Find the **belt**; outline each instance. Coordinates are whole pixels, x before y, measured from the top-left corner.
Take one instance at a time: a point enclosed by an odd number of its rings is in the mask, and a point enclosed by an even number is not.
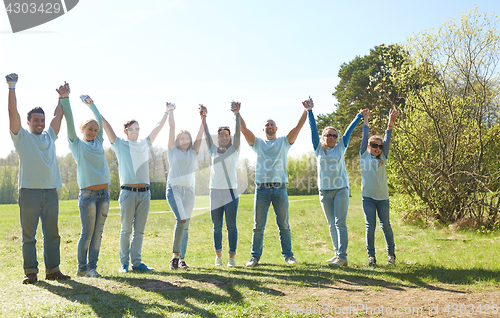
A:
[[[282,183],[261,183],[258,185],[264,186],[269,188],[280,187],[284,184]]]
[[[151,188],[148,186],[139,188],[126,186],[121,186],[121,189],[127,190],[135,192],[145,192],[149,190]]]

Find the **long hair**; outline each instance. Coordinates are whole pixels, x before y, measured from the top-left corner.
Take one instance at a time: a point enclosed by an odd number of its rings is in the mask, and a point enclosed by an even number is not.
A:
[[[182,134],[184,134],[188,135],[189,139],[190,139],[190,143],[187,149],[188,150],[192,148],[193,148],[193,144],[191,134],[186,130],[180,130],[177,134],[175,138],[175,144],[178,149],[179,147],[179,139]]]

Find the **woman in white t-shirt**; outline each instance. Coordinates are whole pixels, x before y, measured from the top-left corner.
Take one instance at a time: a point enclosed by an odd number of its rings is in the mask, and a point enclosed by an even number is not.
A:
[[[167,200],[176,218],[176,223],[173,238],[173,256],[170,263],[170,269],[175,270],[179,268],[184,269],[189,268],[184,259],[186,253],[188,238],[189,223],[194,206],[195,196],[195,165],[197,156],[200,148],[203,131],[206,120],[206,115],[202,116],[202,122],[195,142],[193,143],[190,133],[185,130],[181,130],[175,136],[175,123],[174,116],[175,104],[166,103],[169,114],[169,123],[170,129],[169,133],[168,150],[169,171],[167,182]]]
[[[237,234],[236,220],[238,205],[238,191],[237,172],[236,168],[240,151],[240,114],[239,116],[240,103],[233,101],[231,109],[234,113],[236,118],[236,127],[233,145],[229,126],[223,126],[218,128],[218,147],[214,144],[207,125],[205,125],[205,131],[208,148],[211,159],[210,198],[210,208],[213,225],[214,248],[216,253],[215,266],[222,266],[222,233],[223,217],[225,212],[226,225],[228,233],[229,251],[229,256],[227,266],[232,267],[236,266],[235,259],[237,244]],[[201,113],[206,113],[206,107],[200,106]]]

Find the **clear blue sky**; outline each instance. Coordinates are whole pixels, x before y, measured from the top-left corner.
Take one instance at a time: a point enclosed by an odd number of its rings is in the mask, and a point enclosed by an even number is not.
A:
[[[50,118],[57,101],[56,88],[66,80],[72,87],[71,101],[76,123],[91,117],[91,113],[77,96],[89,93],[101,112],[110,122],[118,136],[123,136],[122,125],[125,120],[135,117],[142,127],[141,136],[145,137],[163,114],[166,100],[178,105],[176,113],[177,129],[187,129],[195,134],[199,126],[198,103],[204,103],[208,109],[208,124],[213,133],[219,125],[234,125],[234,118],[229,109],[232,98],[242,103],[242,114],[253,133],[262,137],[263,121],[269,117],[276,121],[279,135],[285,135],[296,123],[302,111],[301,101],[311,95],[315,102],[315,114],[333,112],[335,103],[332,96],[341,64],[368,53],[374,46],[401,42],[420,31],[441,26],[450,19],[458,19],[477,4],[480,12],[500,12],[500,2],[491,0],[469,1],[333,1],[311,1],[174,0],[122,1],[82,0],[75,8],[61,17],[33,29],[12,34],[5,9],[0,9],[0,76],[16,71],[20,78],[17,88],[18,108],[25,128],[26,114],[34,106],[42,106]],[[3,84],[4,98],[0,98],[0,106],[4,115],[0,116],[1,158],[14,149],[9,133],[7,111],[7,84]],[[296,155],[312,150],[307,122],[289,154]],[[68,153],[66,129],[64,121],[56,146],[59,156]],[[154,145],[167,147],[168,129],[166,125]],[[254,154],[243,141],[242,156],[254,160]]]

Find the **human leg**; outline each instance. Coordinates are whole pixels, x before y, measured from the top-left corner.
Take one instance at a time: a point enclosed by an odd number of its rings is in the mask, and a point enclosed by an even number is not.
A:
[[[338,238],[338,256],[343,259],[347,259],[348,234],[346,222],[348,209],[349,199],[349,191],[347,187],[341,189],[335,190],[336,192],[334,200],[334,204],[335,224],[337,230]]]
[[[374,242],[375,238],[376,218],[376,205],[375,200],[371,198],[367,197],[363,197],[362,200],[363,210],[365,218],[365,228],[366,228],[365,232],[366,244],[367,252],[369,256],[375,256],[375,249]]]
[[[137,268],[141,265],[141,255],[144,233],[149,212],[150,206],[150,190],[143,192],[137,193],[137,198],[135,212],[135,218],[133,226],[133,234],[132,241],[130,245],[130,256],[132,265]]]
[[[40,208],[42,200],[42,193],[40,189],[19,189],[19,198],[18,202],[20,209],[20,220],[22,231],[22,243],[23,265],[25,274],[34,274],[38,273],[38,265],[36,251],[36,232],[40,215]]]
[[[79,194],[78,203],[82,228],[80,238],[78,242],[77,249],[78,273],[84,273],[87,271],[88,255],[88,251],[92,236],[93,235],[96,217],[96,199],[97,199],[92,190],[81,189]]]
[[[194,207],[195,197],[194,189],[184,189],[182,201],[187,218],[185,223],[184,228],[182,235],[181,247],[179,255],[180,260],[184,259],[186,253],[189,235],[189,226],[190,220],[192,213]]]
[[[215,189],[210,189],[210,203],[211,217],[213,225],[213,229],[214,249],[219,257],[222,250],[222,227],[224,210],[224,206],[222,203],[221,190]]]
[[[107,217],[109,209],[110,198],[109,197],[109,189],[107,188],[102,190],[97,191],[98,195],[96,203],[96,213],[94,230],[92,238],[90,244],[89,248],[88,265],[88,269],[96,269],[100,250],[101,242],[102,238],[103,230]]]
[[[263,246],[263,240],[265,227],[267,219],[268,210],[271,202],[270,198],[271,196],[271,192],[270,188],[258,185],[255,190],[254,205],[254,224],[252,240],[252,249],[251,253],[252,257],[259,261],[262,254]]]
[[[275,216],[279,231],[281,246],[281,252],[285,260],[293,256],[291,240],[291,235],[289,225],[289,215],[288,210],[289,206],[287,190],[285,185],[280,186],[282,187],[272,189],[272,195],[271,199],[275,213]]]
[[[320,201],[321,205],[326,218],[330,234],[334,251],[336,256],[338,255],[338,239],[337,230],[335,225],[334,202],[334,190],[320,190],[320,195],[319,193]]]
[[[135,192],[130,191],[122,189],[120,193],[119,201],[120,207],[121,226],[120,237],[120,246],[119,255],[122,266],[126,265],[127,266],[129,265],[130,249],[130,239],[134,220],[136,200]]]
[[[380,226],[383,232],[386,241],[387,249],[388,254],[395,254],[395,248],[394,237],[392,229],[390,222],[389,211],[389,200],[381,200],[377,202],[377,209]]]
[[[236,222],[237,212],[239,202],[239,198],[236,196],[234,200],[232,200],[224,206],[225,212],[225,217],[228,234],[229,252],[230,258],[236,256],[237,242],[238,238],[238,234]],[[227,191],[228,193],[231,191]]]
[[[42,203],[41,216],[42,230],[44,242],[44,259],[46,276],[51,274],[60,273],[59,264],[60,266],[60,238],[58,230],[58,214],[59,210],[57,189],[43,189],[44,196]]]

